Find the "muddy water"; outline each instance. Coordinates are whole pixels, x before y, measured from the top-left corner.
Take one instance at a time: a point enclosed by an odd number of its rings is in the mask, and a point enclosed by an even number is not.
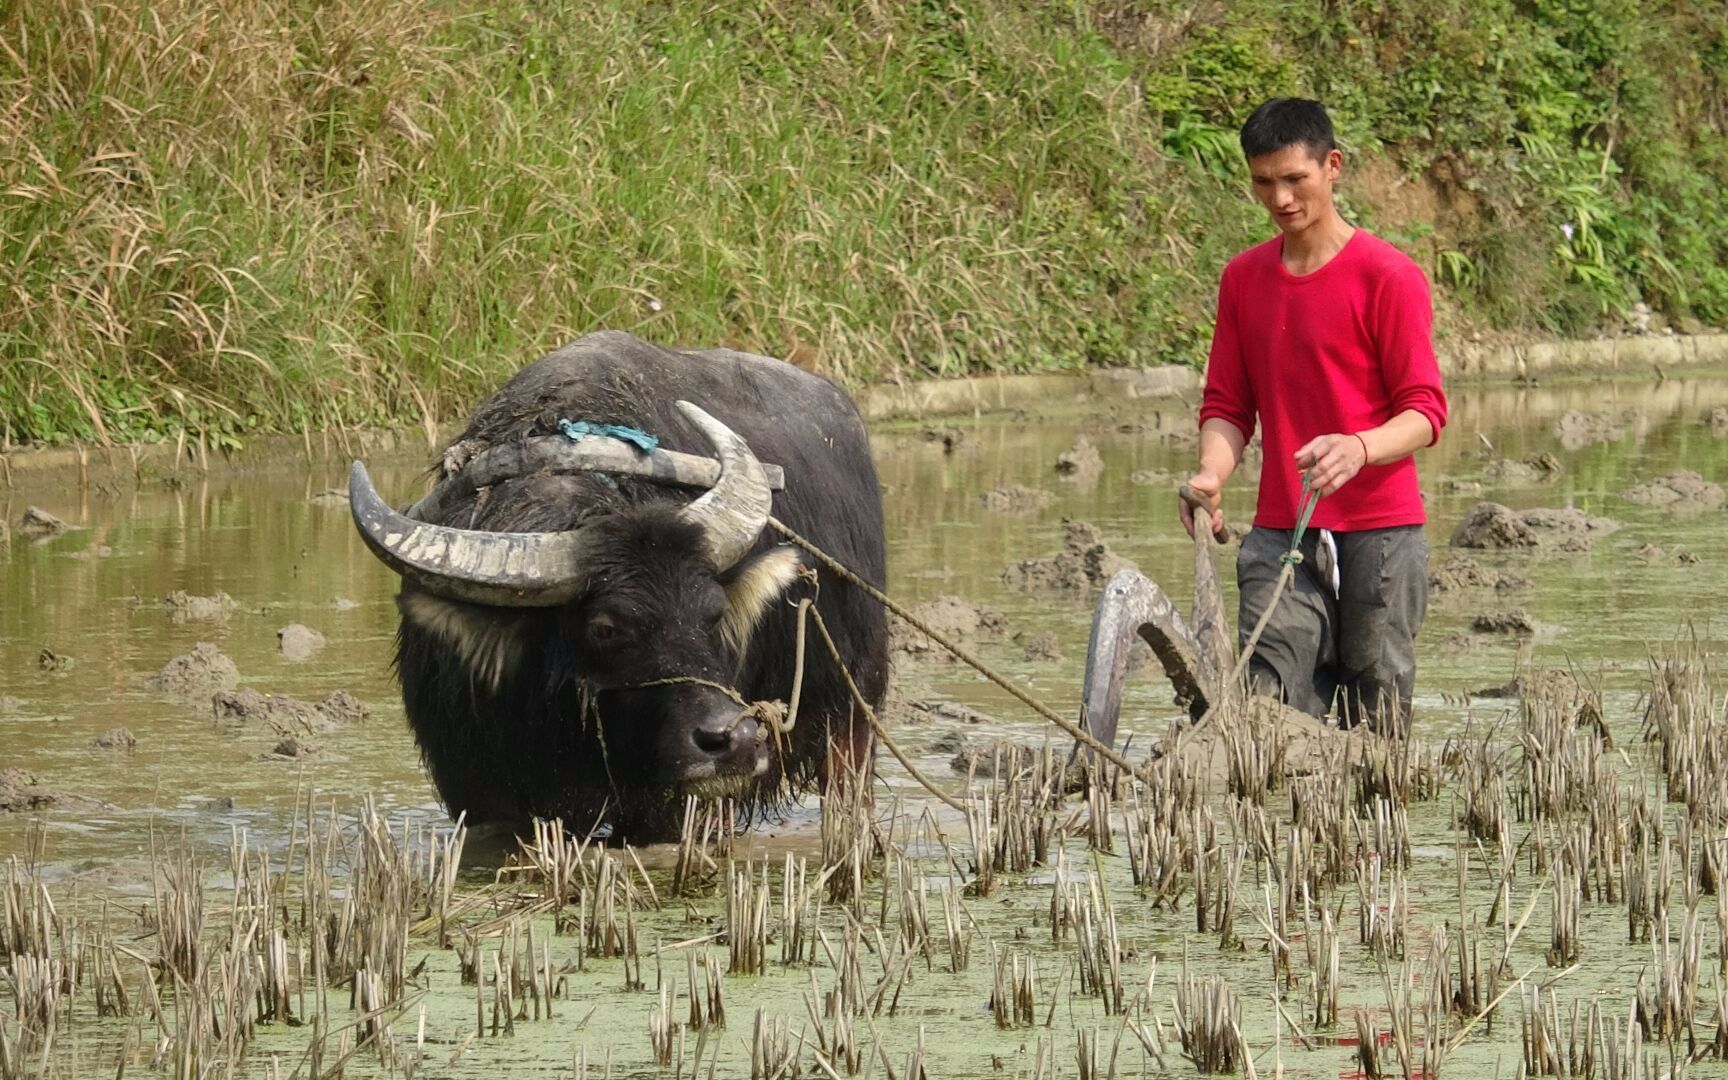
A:
[[[343,481],[339,461],[108,493],[28,488],[0,498],[8,522],[33,502],[75,527],[58,539],[0,547],[0,699],[0,767],[22,767],[74,800],[45,816],[50,882],[131,894],[142,890],[151,844],[173,836],[214,852],[242,825],[257,844],[284,847],[299,794],[309,788],[350,805],[369,792],[387,812],[439,813],[404,727],[387,667],[395,582],[357,541],[343,505],[323,506],[312,497]],[[1573,506],[1623,523],[1584,554],[1472,554],[1484,565],[1527,577],[1529,588],[1499,597],[1485,588],[1434,597],[1420,652],[1418,736],[1439,741],[1463,724],[1465,693],[1506,681],[1521,659],[1601,674],[1614,727],[1630,734],[1648,646],[1688,628],[1720,654],[1728,637],[1728,511],[1678,515],[1625,500],[1625,489],[1683,467],[1728,482],[1728,439],[1715,438],[1702,417],[1728,402],[1728,379],[1594,384],[1458,392],[1446,441],[1421,457],[1436,562],[1458,520],[1483,497],[1520,508]],[[893,593],[910,602],[957,593],[1003,614],[1010,633],[978,650],[1064,712],[1074,711],[1090,613],[1089,594],[1016,591],[1000,580],[1006,566],[1061,549],[1065,517],[1096,524],[1108,543],[1185,601],[1191,546],[1175,524],[1170,490],[1192,464],[1191,420],[1181,407],[1119,401],[1086,413],[964,422],[878,431],[877,446],[889,517]],[[986,1012],[989,944],[980,937],[965,976],[920,975],[898,1017],[878,1022],[897,1065],[924,1024],[933,1077],[1027,1070],[1040,1035],[1052,1037],[1063,1075],[1074,1074],[1073,1029],[1107,1021],[1089,998],[1067,1005],[1051,1031],[997,1033]],[[212,716],[206,700],[178,700],[147,687],[149,677],[200,641],[214,643],[238,664],[240,685],[314,701],[343,688],[371,707],[367,721],[301,736],[318,750],[294,761],[268,758],[281,733]],[[447,1075],[490,1075],[501,1067],[563,1069],[580,1045],[597,1061],[609,1045],[624,1073],[648,1067],[646,1020],[654,995],[624,992],[605,965],[561,1021],[473,1048]],[[895,691],[906,700],[958,702],[990,717],[961,734],[1038,741],[1046,730],[978,676],[943,662],[903,664]],[[1163,988],[1178,966],[1191,914],[1156,914],[1135,901],[1119,858],[1104,869],[1138,956],[1125,973],[1138,980],[1155,952]],[[1616,987],[1619,1007],[1648,953],[1614,944],[1617,910],[1585,909],[1586,967],[1569,979],[1575,992]],[[730,980],[732,1028],[722,1055],[736,1075],[750,1010],[761,1003],[802,1023],[807,974],[774,972],[758,980]],[[1250,1041],[1259,1051],[1273,1043],[1263,955],[1220,956],[1209,938],[1189,944],[1194,967],[1240,977]],[[1443,808],[1413,811],[1418,848],[1430,852],[1435,884],[1417,907],[1449,911],[1452,837]],[[1047,888],[1020,886],[972,904],[989,937],[1005,942],[1047,903]],[[434,955],[428,1031],[443,1039],[472,1014],[471,990],[456,987],[451,956]],[[1516,1063],[1516,1008],[1508,997],[1494,1040],[1474,1040],[1453,1059],[1461,1076]],[[1491,457],[1521,459],[1546,451],[1562,462],[1564,475],[1539,486],[1497,488],[1484,474]],[[1154,732],[1173,714],[1167,686],[1141,677],[1125,697],[1123,731]],[[1636,414],[1616,440],[1569,447],[1555,425],[1566,410]],[[986,511],[979,493],[1011,483],[1051,490],[1051,505],[1020,516]],[[176,622],[160,600],[171,591],[232,596],[236,606],[219,619]],[[1476,613],[1522,607],[1538,627],[1532,639],[1468,633]],[[949,753],[932,748],[955,724],[938,721],[902,729],[926,770],[946,778]],[[1083,433],[1098,447],[1104,468],[1093,480],[1060,478],[1052,464]],[[1379,1002],[1378,978],[1346,935],[1346,1004]],[[306,661],[278,654],[277,630],[293,622],[317,628],[329,644]],[[1290,1075],[1337,1075],[1349,1056],[1337,1047],[1306,1055],[1284,1048]],[[809,812],[794,815],[774,845],[815,856]],[[415,490],[418,462],[375,469],[380,486],[395,497]],[[648,921],[665,941],[706,933],[670,911]],[[1051,632],[1064,660],[1023,660],[1024,639]],[[24,819],[0,815],[0,856],[23,848]],[[133,750],[95,748],[95,739],[122,725],[137,737]],[[1227,514],[1246,520],[1253,487],[1241,483],[1226,497]],[[260,1044],[297,1054],[305,1039],[278,1030]],[[1041,1017],[1066,962],[1050,957]],[[1531,926],[1529,952],[1539,960],[1546,924]],[[44,671],[42,650],[73,661]],[[1083,841],[1069,847],[1083,868]]]

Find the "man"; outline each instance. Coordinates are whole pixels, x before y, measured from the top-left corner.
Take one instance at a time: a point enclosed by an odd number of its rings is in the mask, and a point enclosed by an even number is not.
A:
[[[1343,164],[1330,120],[1319,102],[1273,98],[1252,113],[1240,133],[1255,195],[1271,216],[1279,235],[1236,256],[1222,273],[1217,317],[1200,414],[1200,464],[1188,485],[1205,503],[1214,532],[1224,532],[1219,498],[1258,422],[1265,454],[1253,527],[1238,556],[1239,633],[1244,640],[1267,609],[1300,512],[1304,480],[1321,497],[1299,549],[1303,557],[1259,641],[1248,670],[1257,689],[1319,718],[1335,704],[1345,727],[1367,719],[1385,734],[1406,732],[1415,673],[1414,644],[1427,600],[1426,518],[1412,453],[1436,442],[1448,413],[1431,339],[1432,312],[1427,280],[1418,266],[1393,246],[1342,219],[1332,197]],[[1181,521],[1192,536],[1195,513],[1179,499]]]

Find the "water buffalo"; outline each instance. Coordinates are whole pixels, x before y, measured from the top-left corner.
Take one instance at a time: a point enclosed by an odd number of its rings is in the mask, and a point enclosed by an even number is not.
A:
[[[737,702],[787,699],[793,685],[797,598],[812,593],[863,696],[876,706],[888,681],[886,615],[872,599],[824,569],[812,584],[804,556],[765,525],[770,512],[877,586],[885,579],[883,516],[877,479],[860,416],[844,394],[823,378],[776,360],[725,349],[672,350],[618,331],[589,335],[523,368],[474,412],[465,432],[444,454],[433,491],[404,513],[388,508],[357,461],[349,479],[354,518],[370,550],[403,577],[396,659],[408,722],[443,802],[472,821],[519,825],[537,817],[638,842],[675,836],[686,794],[738,796],[759,807],[838,765],[867,762],[872,733],[823,647],[809,647],[796,724],[782,747]],[[633,451],[605,437],[575,441],[559,433],[564,420],[635,428],[658,437],[666,449],[715,456],[704,479],[662,453],[631,462]],[[783,473],[783,490],[770,491],[774,465]]]

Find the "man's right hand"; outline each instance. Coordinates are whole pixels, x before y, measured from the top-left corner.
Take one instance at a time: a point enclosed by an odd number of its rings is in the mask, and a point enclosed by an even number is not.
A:
[[[1222,542],[1227,538],[1221,504],[1222,481],[1215,475],[1209,472],[1200,472],[1190,478],[1184,487],[1209,511],[1211,529],[1215,538]],[[1195,527],[1195,508],[1188,497],[1178,497],[1179,517],[1189,536],[1193,538]]]

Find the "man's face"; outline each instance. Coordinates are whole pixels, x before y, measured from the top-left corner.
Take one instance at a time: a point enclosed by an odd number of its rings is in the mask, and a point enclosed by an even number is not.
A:
[[[1297,234],[1330,217],[1333,199],[1333,186],[1341,170],[1341,154],[1335,148],[1318,157],[1308,146],[1297,144],[1249,160],[1254,195],[1267,210],[1278,227],[1285,235]]]

